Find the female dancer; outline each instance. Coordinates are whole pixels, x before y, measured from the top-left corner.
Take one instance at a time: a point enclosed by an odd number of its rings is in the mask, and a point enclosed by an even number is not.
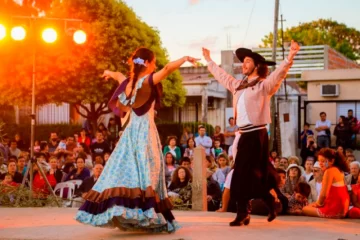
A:
[[[101,175],[93,187],[85,197],[85,202],[80,208],[76,216],[76,220],[93,226],[110,227],[117,227],[123,230],[143,230],[153,232],[159,232],[163,231],[174,232],[178,227],[171,212],[172,205],[167,195],[164,171],[164,163],[160,141],[154,120],[154,113],[155,105],[159,103],[161,94],[158,90],[159,83],[174,71],[187,61],[195,65],[198,59],[190,57],[184,57],[169,63],[161,70],[154,74],[156,59],[154,53],[146,48],[138,48],[130,58],[131,72],[130,77],[126,79],[120,72],[104,71],[105,79],[113,78],[121,83],[115,94],[117,98],[116,105],[122,111],[126,110],[130,111],[130,120],[121,138],[110,157]],[[113,107],[115,102],[110,102],[108,106]],[[114,112],[118,113],[118,109],[113,108]]]

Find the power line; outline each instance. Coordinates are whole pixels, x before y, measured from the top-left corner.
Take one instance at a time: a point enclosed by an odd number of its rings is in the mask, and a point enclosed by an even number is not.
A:
[[[248,32],[251,21],[252,16],[254,9],[254,8],[256,4],[256,0],[254,0],[254,3],[249,16],[248,23],[244,38],[242,45],[244,45]]]

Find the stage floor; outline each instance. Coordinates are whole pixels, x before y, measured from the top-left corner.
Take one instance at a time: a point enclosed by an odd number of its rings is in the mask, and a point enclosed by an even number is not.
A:
[[[50,239],[54,240],[73,239],[79,240],[112,239],[152,239],[185,240],[218,240],[236,239],[253,240],[251,239],[268,240],[288,239],[295,240],[326,240],[360,240],[360,220],[338,220],[287,216],[279,217],[271,223],[267,222],[265,217],[259,216],[252,216],[250,225],[245,227],[229,227],[228,224],[234,218],[234,214],[230,213],[201,212],[183,211],[173,211],[177,221],[181,224],[182,228],[174,234],[150,234],[126,232],[122,232],[116,229],[109,229],[97,228],[80,224],[73,219],[77,209],[65,208],[0,208],[0,239]]]

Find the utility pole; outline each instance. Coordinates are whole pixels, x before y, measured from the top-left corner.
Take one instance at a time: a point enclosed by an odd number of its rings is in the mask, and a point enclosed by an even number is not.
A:
[[[271,112],[271,118],[272,122],[270,125],[270,149],[273,149],[277,144],[273,141],[276,140],[276,135],[275,120],[276,120],[275,116],[276,110],[275,97],[273,96],[272,95],[270,108]],[[277,45],[278,25],[279,5],[279,0],[275,0],[274,20],[273,40],[272,57],[272,61],[276,62],[276,51]],[[272,70],[273,72],[275,68],[275,65]]]
[[[282,48],[283,61],[284,59],[285,61],[285,54],[284,41],[284,37],[283,22],[287,20],[283,19],[283,15],[281,13],[280,17],[281,27]],[[285,76],[284,83],[285,99],[286,100],[288,100],[287,87],[286,77]]]

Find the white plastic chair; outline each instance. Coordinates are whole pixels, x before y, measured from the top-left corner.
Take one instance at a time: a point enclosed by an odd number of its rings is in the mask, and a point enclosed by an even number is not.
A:
[[[68,182],[66,183],[70,182],[74,184],[75,185],[75,189],[78,189],[82,183],[84,181],[80,180],[69,180],[65,182]]]
[[[64,206],[69,206],[71,205],[71,201],[73,197],[75,191],[75,187],[74,183],[70,182],[61,182],[63,183],[58,183],[55,187],[54,192],[60,191],[59,193],[61,198],[64,198],[64,189],[67,189],[67,200],[69,200],[64,203]]]

